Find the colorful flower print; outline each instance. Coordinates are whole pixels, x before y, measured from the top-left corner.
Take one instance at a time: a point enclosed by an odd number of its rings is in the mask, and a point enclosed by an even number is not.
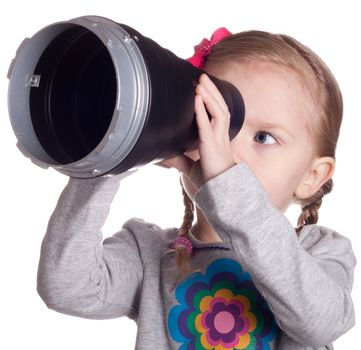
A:
[[[190,275],[176,287],[176,297],[179,303],[171,308],[168,317],[168,328],[172,337],[176,342],[181,343],[180,350],[206,349],[223,350],[234,349],[259,350],[270,349],[270,342],[275,339],[278,329],[273,316],[265,300],[257,290],[250,278],[250,274],[243,272],[241,265],[235,260],[225,258],[216,260],[209,265],[205,274],[197,272]]]

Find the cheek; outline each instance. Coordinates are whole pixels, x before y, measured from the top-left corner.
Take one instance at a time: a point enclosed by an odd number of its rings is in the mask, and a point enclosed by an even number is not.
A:
[[[265,190],[273,206],[283,212],[287,210],[288,207],[291,203],[293,199],[293,195],[294,191],[289,189],[293,187],[286,179],[282,179],[272,177],[268,177],[265,181]]]
[[[273,171],[269,171],[265,172],[259,169],[258,172],[256,169],[255,174],[256,176],[261,183],[271,202],[276,208],[281,209],[283,208],[287,199],[289,195],[287,192],[288,187],[284,180],[278,172]]]
[[[254,165],[252,170],[262,185],[274,207],[284,212],[292,202],[295,191],[302,178],[301,171],[297,166],[293,167],[288,163],[275,163],[268,165],[264,164],[264,166]],[[282,165],[284,164],[289,164],[286,166]]]

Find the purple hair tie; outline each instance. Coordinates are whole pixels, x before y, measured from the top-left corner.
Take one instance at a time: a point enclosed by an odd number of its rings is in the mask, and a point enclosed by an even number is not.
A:
[[[179,246],[181,246],[185,247],[190,255],[192,254],[193,246],[191,241],[187,238],[182,236],[178,236],[175,240],[173,244],[173,248],[175,249]]]

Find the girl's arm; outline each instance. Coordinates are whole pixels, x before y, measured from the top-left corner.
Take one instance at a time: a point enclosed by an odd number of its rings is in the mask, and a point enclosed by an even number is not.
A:
[[[88,318],[111,318],[125,315],[133,319],[137,317],[139,290],[142,278],[142,264],[137,246],[133,237],[128,230],[124,229],[115,237],[109,238],[102,243],[102,236],[101,229],[108,215],[112,200],[119,186],[120,180],[131,173],[129,172],[118,176],[89,179],[78,179],[70,178],[59,199],[56,207],[49,221],[47,231],[42,244],[38,273],[38,292],[48,307],[60,312]]]
[[[224,241],[230,241],[244,268],[249,271],[256,286],[267,301],[281,329],[297,342],[314,348],[318,348],[332,342],[354,325],[354,311],[351,295],[353,280],[353,272],[356,261],[349,240],[331,230],[313,225],[305,228],[298,239],[294,229],[284,215],[272,206],[263,188],[246,164],[240,163],[205,183],[196,194],[194,199],[214,228]]]

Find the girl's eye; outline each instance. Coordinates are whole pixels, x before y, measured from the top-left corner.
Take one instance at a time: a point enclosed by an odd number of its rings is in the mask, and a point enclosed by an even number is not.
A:
[[[262,131],[259,132],[258,131],[254,138],[256,142],[263,144],[268,144],[268,145],[277,143],[277,140],[269,133]]]

